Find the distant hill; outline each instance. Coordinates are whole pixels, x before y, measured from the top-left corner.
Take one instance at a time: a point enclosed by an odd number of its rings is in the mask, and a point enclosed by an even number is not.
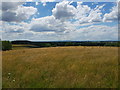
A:
[[[25,40],[15,40],[17,41],[12,41],[12,44],[27,44],[31,43],[31,41]]]

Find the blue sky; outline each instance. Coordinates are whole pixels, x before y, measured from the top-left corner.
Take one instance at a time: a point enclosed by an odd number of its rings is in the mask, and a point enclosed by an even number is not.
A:
[[[36,8],[37,8],[37,9],[40,14],[39,14],[35,17],[38,18],[52,15],[52,9],[55,8],[55,5],[60,2],[47,2],[45,7],[44,5],[43,7],[43,3],[39,2],[38,1],[39,5],[36,5],[36,2],[28,2],[24,4],[22,5],[24,6],[28,6],[26,7],[32,6]],[[114,2],[83,2],[82,6],[83,5],[87,5],[93,9],[94,8],[98,5],[102,5],[104,4],[106,5],[102,8],[103,10],[102,11],[103,15],[106,13],[110,13],[110,9],[112,9],[112,7],[116,5]],[[70,5],[74,5],[72,6],[77,7],[77,2],[74,2]]]
[[[2,20],[1,22],[3,23],[2,38],[4,40],[20,40],[22,39],[36,41],[58,41],[62,40],[85,41],[97,41],[114,40],[118,40],[118,31],[117,27],[118,23],[117,17],[118,19],[118,9],[117,11],[118,6],[116,2],[76,2],[62,1],[60,2],[21,2],[9,2],[3,3],[3,6],[1,10],[2,12]]]

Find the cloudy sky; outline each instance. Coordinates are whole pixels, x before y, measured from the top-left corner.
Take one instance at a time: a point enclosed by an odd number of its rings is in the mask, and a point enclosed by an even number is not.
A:
[[[67,0],[59,2],[55,2],[52,0],[53,2],[48,2],[44,0],[44,2],[41,0],[41,2],[3,2],[2,4],[2,8],[0,8],[0,12],[2,12],[1,18],[2,27],[0,27],[0,29],[2,33],[2,39],[5,40],[24,40],[45,41],[55,41],[63,40],[84,41],[88,41],[111,40],[118,40],[118,4],[115,2],[77,2],[67,1]]]

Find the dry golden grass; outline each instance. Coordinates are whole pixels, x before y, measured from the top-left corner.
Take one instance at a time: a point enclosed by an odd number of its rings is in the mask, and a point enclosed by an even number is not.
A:
[[[12,50],[3,52],[3,87],[12,88],[47,88],[97,88],[113,88],[117,87],[118,81],[118,48],[116,47],[80,47],[76,46],[78,47],[61,47],[41,48]]]
[[[14,44],[12,45],[13,49],[13,50],[24,49],[28,48],[26,49],[30,48],[28,49],[32,48],[35,48],[36,46],[35,45],[25,44]]]

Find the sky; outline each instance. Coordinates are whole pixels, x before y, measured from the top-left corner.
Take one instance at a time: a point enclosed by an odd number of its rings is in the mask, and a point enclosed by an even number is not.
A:
[[[64,0],[65,1],[55,2],[54,0],[50,0],[53,2],[48,2],[48,0],[44,1],[44,2],[41,0],[41,2],[2,2],[2,8],[0,8],[0,12],[2,12],[2,15],[0,16],[2,25],[0,29],[2,33],[2,40],[20,40],[41,41],[61,41],[65,40],[74,41],[105,41],[110,40],[114,41],[118,40],[118,16],[120,16],[118,13],[118,3],[116,2],[76,2]]]

